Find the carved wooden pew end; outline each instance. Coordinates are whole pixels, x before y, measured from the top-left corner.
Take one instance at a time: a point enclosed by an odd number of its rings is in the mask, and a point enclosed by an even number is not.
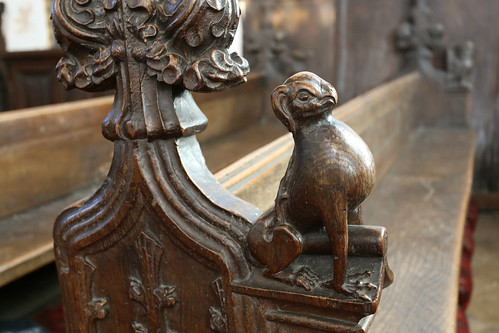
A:
[[[345,124],[333,118],[332,112],[338,98],[333,86],[311,73],[297,73],[273,92],[273,107],[277,116],[294,135],[296,149],[277,195],[275,208],[265,213],[236,197],[218,183],[206,167],[195,135],[205,129],[208,121],[192,98],[190,91],[214,92],[245,82],[249,68],[246,60],[228,52],[240,17],[237,1],[105,1],[56,0],[52,16],[57,38],[67,54],[57,66],[58,75],[66,87],[95,91],[116,88],[115,102],[102,126],[104,136],[114,142],[114,156],[111,169],[103,185],[93,196],[66,209],[57,219],[54,230],[56,261],[60,278],[67,330],[71,332],[266,332],[298,332],[322,330],[331,331],[366,331],[378,306],[382,289],[394,278],[386,263],[386,231],[382,228],[363,226],[360,205],[375,185],[374,159],[366,144]]]

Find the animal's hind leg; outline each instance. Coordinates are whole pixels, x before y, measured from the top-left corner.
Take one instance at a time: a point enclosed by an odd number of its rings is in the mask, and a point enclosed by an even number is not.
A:
[[[347,227],[349,214],[348,209],[348,204],[346,194],[341,190],[335,190],[328,193],[324,193],[321,204],[324,223],[332,246],[333,260],[333,279],[325,284],[326,287],[331,287],[336,291],[345,295],[366,300],[371,300],[362,289],[371,290],[372,284],[359,281],[353,283],[350,281],[346,281],[347,277],[347,262],[348,234]],[[331,206],[331,201],[334,204]]]
[[[331,287],[335,290],[343,293],[343,286],[346,276],[347,250],[348,241],[347,222],[348,214],[347,199],[343,190],[329,190],[321,196],[322,217],[332,246],[333,264],[334,274]]]
[[[356,209],[350,210],[348,212],[348,224],[353,225],[364,225],[364,224],[361,207],[360,205],[355,208]]]

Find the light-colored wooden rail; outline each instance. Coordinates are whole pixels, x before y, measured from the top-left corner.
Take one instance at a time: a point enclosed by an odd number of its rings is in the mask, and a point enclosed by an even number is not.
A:
[[[472,185],[473,161],[475,149],[475,135],[467,129],[429,128],[419,126],[416,119],[420,104],[416,103],[420,76],[409,75],[379,87],[338,108],[336,116],[346,122],[361,134],[373,151],[378,166],[378,182],[373,192],[364,205],[365,223],[386,226],[389,232],[389,262],[395,274],[395,283],[384,291],[382,301],[370,332],[456,332],[456,326],[461,249],[465,218]],[[262,148],[215,175],[226,186],[239,196],[256,205],[263,210],[270,208],[293,147],[293,139],[287,135]],[[385,98],[392,98],[399,103],[383,104]]]
[[[3,170],[9,170],[0,175],[2,190],[0,194],[0,244],[0,286],[53,261],[52,244],[52,228],[55,217],[63,208],[73,202],[93,193],[104,178],[109,166],[113,146],[103,138],[100,132],[100,122],[106,115],[112,103],[111,96],[85,101],[37,108],[27,111],[18,111],[0,115],[0,128],[2,132],[0,162]],[[410,106],[418,91],[419,74],[412,74],[377,88],[337,108],[335,115],[348,123],[364,137],[375,154],[379,175],[384,173],[407,139],[406,134],[414,124]],[[200,138],[208,167],[217,170],[284,133],[286,129],[280,124],[256,122],[260,115],[247,107],[253,105],[247,100],[259,85],[259,77],[252,77],[247,89],[237,94],[224,93],[216,97],[215,102],[206,95],[198,95],[198,102],[210,119],[210,128]],[[217,178],[232,191],[263,209],[272,205],[279,181],[282,176],[293,146],[293,141],[289,134],[268,145],[248,155],[238,162],[217,173]],[[227,122],[232,116],[230,108],[234,101],[240,99],[241,106],[237,112],[256,113],[248,118],[237,117]],[[232,133],[226,130],[235,123],[238,130]]]

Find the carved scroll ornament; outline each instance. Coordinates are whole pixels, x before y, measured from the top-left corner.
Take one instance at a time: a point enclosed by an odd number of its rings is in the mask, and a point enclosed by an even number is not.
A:
[[[57,218],[54,229],[55,249],[68,332],[257,332],[300,332],[321,327],[329,331],[366,331],[379,303],[382,288],[392,281],[386,261],[386,232],[384,228],[361,226],[358,206],[371,189],[374,175],[367,148],[355,134],[329,116],[337,98],[332,87],[311,74],[300,74],[286,83],[289,89],[273,96],[277,115],[293,133],[321,156],[315,165],[317,170],[341,169],[353,160],[334,161],[324,145],[314,143],[314,121],[318,119],[319,133],[334,136],[335,125],[342,134],[344,156],[359,160],[357,173],[318,187],[324,194],[324,201],[317,201],[318,207],[336,207],[320,216],[308,209],[303,210],[313,221],[313,228],[303,227],[306,218],[298,215],[300,191],[292,186],[300,160],[294,157],[279,191],[276,209],[266,213],[232,195],[217,182],[207,168],[195,136],[206,127],[207,120],[192,98],[190,91],[215,91],[243,83],[249,67],[244,59],[228,52],[239,18],[237,0],[55,0],[52,17],[56,36],[66,54],[57,66],[59,78],[67,88],[94,90],[116,89],[115,101],[102,127],[104,136],[114,142],[115,150],[111,169],[101,188],[92,196],[68,208]],[[272,231],[275,240],[280,227],[289,229],[300,250],[282,244],[274,248],[277,264],[268,258],[268,236]],[[326,225],[327,232],[316,227]]]

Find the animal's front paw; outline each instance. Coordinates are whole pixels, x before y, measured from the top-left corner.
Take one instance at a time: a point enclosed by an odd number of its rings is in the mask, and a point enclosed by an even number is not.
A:
[[[305,266],[300,268],[296,271],[292,271],[289,269],[276,273],[272,273],[267,269],[263,270],[263,275],[274,279],[287,284],[291,286],[297,286],[309,291],[315,287],[319,284],[319,276],[315,273],[308,267]]]
[[[347,282],[342,286],[349,286],[346,288],[350,291],[353,287],[354,293],[352,296],[367,301],[372,301],[371,297],[366,294],[373,290],[377,290],[377,286],[373,284],[366,280],[371,276],[372,272],[368,270],[364,271],[366,272],[353,274],[347,276]]]
[[[370,292],[377,289],[377,286],[373,284],[366,280],[371,276],[371,271],[366,270],[365,272],[352,274],[347,276],[346,281],[339,287],[335,286],[334,280],[328,281],[322,285],[327,288],[331,288],[344,295],[359,299],[366,301],[372,301],[372,298],[367,294],[371,294]]]
[[[357,283],[357,281],[361,281],[362,279],[366,279],[370,277],[372,273],[371,271],[367,270],[361,273],[355,273],[347,276],[347,278],[349,281],[353,281],[354,279]]]
[[[358,283],[344,283],[337,291],[347,296],[349,296],[366,301],[371,301],[372,299],[365,293],[363,289],[365,288],[369,290],[371,290],[372,286],[372,284],[368,283],[367,284],[359,281],[356,282]]]
[[[319,280],[319,276],[315,273],[308,267],[304,267],[300,268],[300,269],[296,274],[295,284],[300,287],[304,288],[305,290],[309,291],[313,288],[318,285]]]

